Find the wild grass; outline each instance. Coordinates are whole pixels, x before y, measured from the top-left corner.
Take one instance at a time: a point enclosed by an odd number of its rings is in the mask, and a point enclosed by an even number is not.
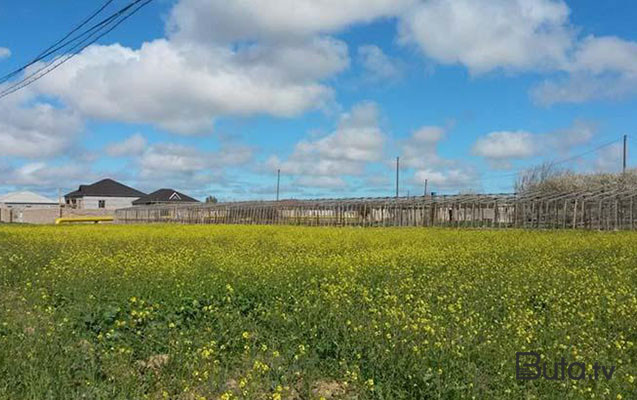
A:
[[[16,399],[498,399],[637,398],[637,233],[482,231],[430,229],[343,229],[331,228],[149,225],[143,226],[0,227],[0,398]],[[517,381],[515,377],[515,352],[532,350],[543,354],[550,361],[584,362],[618,366],[612,380]]]

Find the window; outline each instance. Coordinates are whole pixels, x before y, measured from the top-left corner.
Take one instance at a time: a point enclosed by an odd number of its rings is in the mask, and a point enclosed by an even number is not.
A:
[[[105,208],[105,200],[98,200],[98,208]]]

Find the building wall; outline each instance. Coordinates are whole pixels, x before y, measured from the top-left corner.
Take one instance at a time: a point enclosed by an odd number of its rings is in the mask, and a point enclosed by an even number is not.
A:
[[[58,208],[60,204],[56,203],[46,204],[42,203],[42,204],[19,203],[18,203],[0,203],[0,207],[7,208],[16,208],[23,209],[27,208],[34,209],[43,209]]]
[[[97,197],[85,196],[82,200],[82,205],[78,208],[89,209],[99,209],[98,205],[100,200],[105,200],[105,209],[110,210],[121,208],[131,207],[133,201],[138,199],[138,197]]]
[[[0,222],[7,223],[49,224],[53,224],[56,218],[63,217],[76,217],[99,216],[114,216],[114,210],[103,209],[87,210],[63,207],[47,208],[7,208],[0,206]]]

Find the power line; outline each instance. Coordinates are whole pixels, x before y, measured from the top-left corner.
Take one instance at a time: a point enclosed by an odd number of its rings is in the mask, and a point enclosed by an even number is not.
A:
[[[52,60],[34,72],[0,92],[0,99],[5,97],[33,83],[59,67],[71,59],[83,50],[110,32],[153,0],[136,0],[105,19],[96,24],[87,30],[62,44],[58,46],[56,50],[65,47],[70,44],[85,36],[88,36],[69,49],[70,53],[58,55]]]
[[[619,138],[608,142],[606,142],[592,149],[567,158],[556,161],[550,162],[552,166],[559,165],[578,159],[612,145],[623,139]],[[512,172],[500,175],[483,178],[480,180],[485,181],[490,181],[498,179],[517,176],[519,173],[523,172],[529,168],[521,168]]]
[[[26,64],[15,70],[5,75],[0,78],[0,83],[4,83],[11,78],[37,62],[42,60],[55,51],[61,48],[59,47],[55,47],[60,45],[72,35],[83,27],[98,15],[114,1],[112,0],[107,0],[106,2],[63,37],[41,52],[33,59]]]
[[[20,81],[5,89],[0,94],[0,99],[29,85],[40,79],[47,74],[53,71],[83,50],[110,32],[127,19],[152,0],[136,0],[110,16],[101,21],[82,33],[69,40],[57,48],[60,49],[78,40],[87,35],[88,36],[69,49],[69,53],[65,54],[59,54],[52,60],[34,72],[25,77]],[[137,8],[133,7],[142,2]],[[126,14],[131,9],[133,10]]]
[[[609,146],[618,142],[623,139],[620,138],[601,145],[588,151],[569,158],[553,163],[553,165],[557,165],[574,160],[595,152]]]

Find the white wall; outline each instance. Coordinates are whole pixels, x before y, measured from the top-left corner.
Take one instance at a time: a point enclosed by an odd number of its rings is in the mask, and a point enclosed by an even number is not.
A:
[[[21,209],[28,208],[37,209],[58,208],[60,204],[54,203],[56,204],[44,204],[22,203],[11,203],[7,204],[3,203],[0,203],[0,207],[9,208],[17,208]]]
[[[138,199],[138,197],[95,197],[87,196],[83,198],[83,204],[81,208],[86,209],[99,209],[98,204],[99,200],[105,200],[105,209],[115,209],[122,208],[131,207],[133,201]]]

